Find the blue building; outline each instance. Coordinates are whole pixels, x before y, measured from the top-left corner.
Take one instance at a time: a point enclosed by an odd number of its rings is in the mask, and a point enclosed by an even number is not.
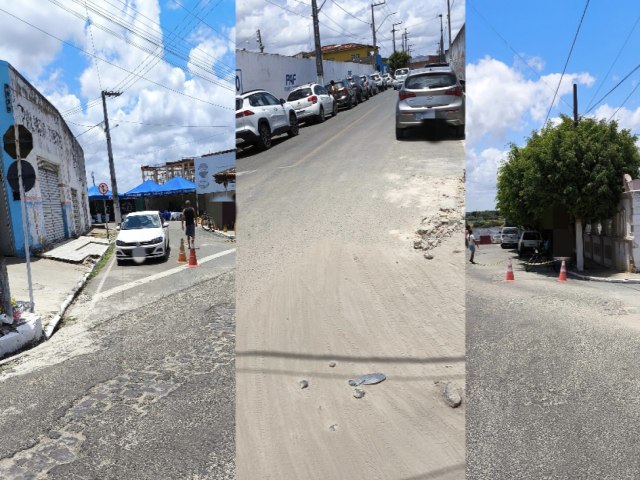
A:
[[[46,249],[65,239],[81,235],[89,229],[90,223],[84,156],[82,148],[56,108],[7,62],[0,60],[0,86],[2,98],[0,102],[0,136],[16,123],[24,125],[33,135],[33,149],[23,161],[29,162],[36,173],[36,184],[25,196],[28,237],[28,243],[31,249]],[[3,149],[0,156],[2,179],[0,183],[0,252],[7,256],[25,257],[25,246],[23,224],[19,193],[13,191],[7,179],[9,167],[14,161]]]

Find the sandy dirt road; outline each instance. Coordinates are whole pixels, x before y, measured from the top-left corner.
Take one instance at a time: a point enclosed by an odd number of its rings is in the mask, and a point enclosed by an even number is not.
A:
[[[454,410],[444,401],[443,390],[448,381],[462,390],[464,383],[464,256],[462,215],[464,150],[462,142],[449,137],[415,138],[399,143],[394,137],[395,92],[389,91],[322,124],[305,127],[297,138],[279,140],[269,152],[239,155],[238,199],[237,328],[237,474],[239,479],[459,479],[464,477],[464,405]],[[375,371],[386,374],[387,380],[379,384],[360,387],[366,394],[358,400],[347,380]],[[413,245],[421,228],[425,238],[420,245],[436,244],[430,261]]]

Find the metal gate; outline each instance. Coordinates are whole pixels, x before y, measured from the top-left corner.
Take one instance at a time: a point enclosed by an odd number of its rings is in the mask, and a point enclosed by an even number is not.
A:
[[[78,201],[78,195],[76,189],[71,189],[72,202],[73,208],[73,213],[75,229],[74,234],[79,236],[81,229],[81,218],[80,205]]]
[[[39,165],[38,170],[44,217],[46,237],[45,242],[50,245],[65,238],[63,216],[59,183],[58,171],[53,167],[46,165]]]

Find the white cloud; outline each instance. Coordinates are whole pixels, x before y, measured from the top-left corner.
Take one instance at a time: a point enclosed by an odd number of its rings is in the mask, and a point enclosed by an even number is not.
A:
[[[539,128],[547,113],[561,74],[555,73],[544,75],[536,80],[527,79],[519,68],[511,67],[500,61],[487,56],[476,63],[467,65],[468,94],[467,99],[467,128],[469,143],[474,144],[484,138],[503,141],[508,131],[522,131],[526,128]],[[558,105],[562,96],[571,92],[573,83],[591,86],[595,79],[587,73],[566,73],[563,78],[554,105]]]
[[[312,50],[314,44],[310,2],[295,0],[273,0],[273,3],[262,0],[243,0],[237,2],[237,48],[258,51],[256,36],[256,30],[260,29],[265,52],[289,55]],[[446,2],[435,1],[419,2],[408,0],[397,0],[391,5],[387,4],[375,8],[375,16],[377,35],[377,43],[384,57],[394,52],[391,31],[393,23],[404,22],[396,28],[396,45],[399,50],[401,43],[401,36],[406,27],[409,34],[409,43],[414,45],[411,52],[423,55],[436,53],[440,35],[439,14],[443,14],[445,33],[445,49],[448,44],[446,13]],[[372,44],[371,13],[371,3],[365,0],[356,0],[348,1],[326,1],[319,14],[321,45],[348,43]],[[465,2],[455,2],[451,15],[452,29],[454,36],[465,22]]]
[[[61,43],[19,22],[6,22],[0,32],[0,58],[8,60],[63,113],[99,98],[101,90],[122,90],[122,96],[109,99],[108,106],[119,191],[124,193],[141,182],[141,164],[155,164],[235,147],[234,87],[232,75],[224,75],[233,72],[233,29],[218,34],[195,20],[179,27],[179,41],[172,46],[180,51],[185,58],[177,59],[152,42],[162,43],[169,35],[163,36],[159,26],[160,12],[159,0],[143,0],[125,4],[121,10],[109,10],[110,16],[144,33],[147,40],[140,39],[113,23],[93,14],[93,26],[90,31],[82,20],[48,2],[26,0],[11,8],[15,14],[89,52],[116,64],[120,69],[99,60],[83,55],[61,60]],[[97,181],[110,181],[104,132],[100,125],[79,137],[84,152],[88,181],[93,170]],[[102,103],[78,114],[65,116],[72,131],[78,134],[103,121]],[[60,64],[68,65],[73,63],[81,68],[78,76],[79,90],[75,91],[62,78]],[[154,53],[156,57],[99,29],[97,23],[105,25]],[[136,71],[154,83],[141,78],[123,85],[122,81],[129,76],[128,71]],[[225,128],[186,128],[195,125],[203,126],[221,125]],[[76,6],[77,12],[86,15],[85,9]],[[181,68],[170,64],[167,60],[176,61]],[[211,73],[212,68],[224,78]],[[194,72],[209,80],[194,76]],[[180,7],[170,2],[171,8]]]
[[[499,167],[506,159],[509,150],[501,150],[494,148],[487,148],[478,153],[473,148],[467,148],[466,153],[466,166],[467,170],[466,177],[466,207],[467,211],[485,210],[494,209],[495,207],[496,186],[497,172]]]

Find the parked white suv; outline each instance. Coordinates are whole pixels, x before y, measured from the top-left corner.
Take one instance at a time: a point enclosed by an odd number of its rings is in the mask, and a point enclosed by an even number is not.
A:
[[[542,235],[537,231],[524,231],[521,236],[518,243],[518,254],[521,255],[526,251],[533,250],[542,246],[543,242]]]
[[[265,90],[251,90],[236,97],[236,139],[249,144],[255,144],[260,150],[265,150],[271,147],[273,136],[285,133],[292,137],[298,135],[299,131],[298,120],[295,112],[291,105],[287,103],[282,99],[280,100]]]
[[[521,233],[518,227],[503,227],[501,231],[500,244],[503,249],[510,247],[516,247],[520,239]]]
[[[328,114],[336,116],[338,108],[337,103],[333,97],[324,86],[315,83],[311,83],[297,87],[290,92],[287,101],[295,110],[297,118],[302,121],[313,119],[319,123],[323,122]]]

